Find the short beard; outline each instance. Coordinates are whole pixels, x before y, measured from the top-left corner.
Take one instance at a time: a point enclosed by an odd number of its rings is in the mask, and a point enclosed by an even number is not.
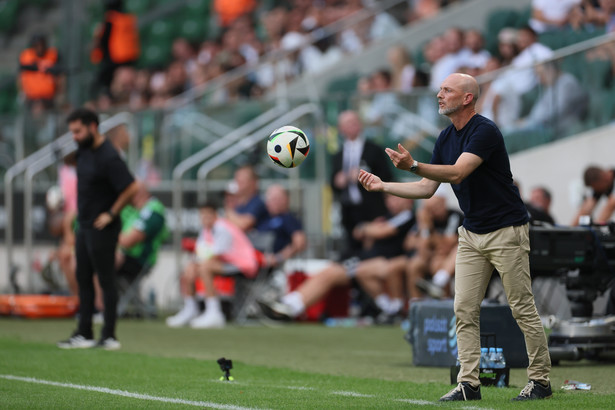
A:
[[[81,141],[77,142],[79,148],[82,149],[86,149],[91,148],[94,142],[94,138],[93,134],[89,133],[85,139]]]
[[[463,106],[463,104],[459,104],[459,105],[453,107],[445,108],[439,108],[438,112],[439,114],[447,116],[456,112]]]

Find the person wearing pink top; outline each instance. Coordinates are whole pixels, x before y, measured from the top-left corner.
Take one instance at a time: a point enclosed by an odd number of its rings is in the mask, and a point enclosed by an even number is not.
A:
[[[77,178],[75,166],[75,159],[74,155],[68,155],[58,170],[58,183],[63,196],[62,223],[62,240],[57,252],[57,256],[59,265],[66,278],[71,294],[78,295],[78,287],[75,276],[74,234],[73,225],[77,212]]]
[[[214,285],[214,276],[219,275],[235,275],[238,271],[247,277],[254,277],[258,269],[258,264],[254,247],[243,231],[228,221],[218,216],[215,204],[208,202],[200,206],[200,215],[203,228],[196,242],[195,251],[195,260],[186,267],[180,279],[180,290],[184,298],[184,307],[175,315],[167,318],[166,322],[169,327],[180,327],[188,324],[194,328],[219,328],[225,326],[226,320],[221,308],[221,304]],[[198,275],[202,279],[206,289],[205,294],[205,312],[199,315],[198,303],[195,298],[194,281]]]

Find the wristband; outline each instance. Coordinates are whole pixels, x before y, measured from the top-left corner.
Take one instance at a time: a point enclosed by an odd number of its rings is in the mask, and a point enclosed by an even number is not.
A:
[[[112,220],[115,219],[116,215],[112,210],[108,210],[107,212],[110,216]]]

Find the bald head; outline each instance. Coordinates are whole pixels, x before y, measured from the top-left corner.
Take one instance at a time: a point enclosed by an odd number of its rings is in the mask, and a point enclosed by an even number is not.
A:
[[[478,98],[479,90],[478,84],[474,78],[467,74],[453,73],[444,80],[437,95],[439,107],[439,113],[447,116],[454,122],[456,126],[465,124],[470,117],[475,113],[475,105]]]
[[[464,93],[468,93],[473,95],[472,103],[475,104],[479,96],[479,86],[476,80],[473,76],[467,74],[459,73],[452,73],[448,78],[455,82],[460,90]]]

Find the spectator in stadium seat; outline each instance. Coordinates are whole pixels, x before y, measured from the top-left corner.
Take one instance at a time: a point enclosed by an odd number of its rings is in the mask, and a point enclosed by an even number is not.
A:
[[[416,0],[412,2],[412,8],[409,13],[408,20],[409,23],[427,18],[433,17],[439,13],[441,9],[441,0]]]
[[[517,39],[518,31],[513,28],[506,27],[500,30],[498,34],[498,56],[503,67],[508,65],[512,63],[513,59],[517,56],[519,52],[517,46]]]
[[[275,320],[290,320],[299,316],[309,307],[320,300],[334,287],[351,284],[355,278],[361,285],[365,285],[364,290],[371,296],[378,307],[387,315],[394,315],[400,312],[404,305],[402,297],[403,289],[392,289],[393,299],[386,291],[386,282],[389,275],[395,275],[395,269],[403,268],[404,255],[402,249],[404,238],[415,222],[412,210],[413,201],[388,195],[386,199],[389,212],[385,218],[379,218],[357,226],[352,234],[366,246],[359,256],[352,257],[341,263],[332,263],[302,283],[296,290],[286,294],[278,300],[260,298],[259,304],[267,316]],[[397,258],[401,258],[401,265]]]
[[[464,49],[464,31],[457,27],[453,27],[446,30],[442,36],[443,41],[444,39],[445,54],[434,63],[431,69],[430,81],[429,85],[431,89],[436,90],[445,78],[449,75],[457,71],[459,67],[463,62],[462,58],[464,54],[467,54],[467,50]]]
[[[387,59],[389,66],[391,69],[391,87],[394,91],[406,94],[411,92],[413,88],[417,85],[418,77],[416,74],[416,69],[408,52],[402,45],[391,46],[387,52]]]
[[[554,30],[561,30],[567,27],[570,23],[570,18],[573,10],[581,4],[584,0],[532,0],[531,8],[532,8],[529,24],[536,33],[542,33]]]
[[[419,290],[425,292],[430,296],[439,298],[445,296],[450,297],[450,283],[453,275],[458,239],[457,230],[463,221],[463,216],[460,212],[447,207],[446,198],[440,194],[436,194],[430,198],[424,201],[421,207],[417,212],[417,225],[418,229],[415,246],[416,252],[407,262],[406,270],[409,299],[418,298],[422,295]],[[427,276],[431,277],[430,281],[426,280]]]
[[[46,37],[41,34],[33,35],[30,43],[30,47],[22,51],[19,58],[19,85],[25,97],[26,103],[32,112],[36,114],[54,107],[54,102],[59,90],[59,84],[61,71],[59,63],[59,56],[56,49],[48,46]]]
[[[180,37],[175,39],[172,44],[172,54],[174,61],[180,62],[184,65],[184,69],[187,75],[191,76],[196,68],[197,63],[195,46],[189,41],[185,38]]]
[[[608,33],[615,31],[615,0],[598,0],[598,5],[596,6],[592,1],[584,1],[583,5],[585,20],[588,23],[598,27],[605,27],[605,31]]]
[[[491,56],[489,52],[484,47],[484,41],[482,33],[475,29],[470,29],[465,32],[464,39],[464,47],[460,53],[459,58],[459,67],[464,66],[480,70],[484,69]]]
[[[376,217],[386,215],[386,209],[383,193],[368,193],[357,183],[356,178],[360,168],[367,168],[384,175],[390,179],[392,174],[388,161],[381,148],[377,144],[366,139],[363,134],[363,124],[357,112],[348,110],[341,113],[338,117],[338,130],[344,139],[343,148],[334,155],[332,163],[331,185],[335,195],[335,200],[341,204],[341,221],[345,234],[345,245],[343,259],[359,253],[362,247],[362,242],[354,239],[353,234],[355,227],[361,223],[372,220]]]
[[[231,188],[233,195],[225,203],[225,218],[245,232],[248,232],[267,220],[268,214],[266,206],[259,194],[259,179],[253,167],[249,165],[244,165],[236,170]]]
[[[480,89],[474,77],[462,74],[452,74],[442,83],[438,94],[439,112],[451,120],[452,124],[442,131],[436,142],[430,164],[420,163],[399,143],[397,151],[387,148],[386,152],[396,167],[423,177],[419,181],[402,183],[386,182],[372,173],[361,170],[358,181],[369,191],[383,192],[408,198],[427,198],[433,196],[441,183],[451,183],[464,215],[464,225],[458,229],[459,240],[455,271],[455,312],[459,362],[461,366],[457,379],[459,385],[442,397],[441,401],[481,400],[479,373],[480,345],[480,306],[494,268],[498,270],[513,314],[524,334],[528,353],[529,365],[527,370],[529,382],[515,400],[529,400],[550,398],[552,394],[549,378],[551,363],[544,329],[537,311],[532,293],[529,260],[529,219],[518,189],[514,186],[504,140],[495,123],[475,113],[475,103]]]
[[[371,74],[370,81],[371,100],[363,113],[363,119],[366,126],[365,133],[367,137],[376,137],[382,134],[378,127],[383,127],[386,129],[390,129],[399,112],[400,107],[397,96],[392,87],[391,81],[392,81],[391,73],[385,69],[380,69]],[[376,126],[376,129],[369,129]]]
[[[563,133],[573,128],[580,122],[587,111],[588,102],[588,94],[576,78],[571,74],[560,70],[555,62],[548,62],[534,68],[542,86],[540,96],[534,104],[528,116],[519,120],[514,126],[514,130],[526,130],[548,128],[553,129],[555,133]]]
[[[593,223],[601,224],[606,223],[611,217],[615,211],[615,194],[614,190],[615,174],[615,169],[605,169],[592,164],[586,168],[583,175],[584,185],[592,190],[591,195],[586,196],[583,201],[576,216],[572,222],[573,227],[579,225],[579,217],[587,215],[591,217],[596,209],[600,200],[604,197],[606,201],[599,213],[597,217],[593,219]]]
[[[155,265],[160,247],[168,235],[166,224],[166,211],[164,206],[159,200],[151,195],[144,183],[140,182],[138,188],[129,205],[124,208],[121,213],[122,229],[118,241],[119,249],[116,255],[117,274],[131,282],[142,272],[144,268],[149,269]]]
[[[268,213],[268,218],[257,225],[256,230],[262,233],[271,233],[273,237],[272,249],[259,249],[265,252],[264,256],[266,265],[272,267],[279,267],[287,260],[305,249],[307,242],[306,236],[300,221],[289,211],[289,195],[285,188],[278,184],[275,184],[268,187],[265,193],[265,203]],[[258,248],[258,244],[253,244]]]
[[[257,0],[236,0],[232,1],[224,0],[214,0],[213,5],[213,9],[218,17],[218,23],[222,28],[227,27],[238,18],[243,15],[252,13],[257,7]]]
[[[553,53],[551,49],[544,45],[538,42],[537,35],[531,27],[526,26],[518,30],[516,38],[516,42],[519,53],[511,62],[511,68],[496,79],[491,86],[495,95],[493,106],[494,118],[498,119],[503,107],[500,107],[500,101],[504,99],[507,101],[506,106],[507,117],[512,121],[516,121],[520,116],[521,112],[521,95],[533,89],[538,83],[538,78],[532,65],[551,57]]]
[[[530,222],[545,222],[552,225],[555,225],[555,221],[550,213],[551,199],[552,201],[551,192],[546,187],[538,186],[531,190],[529,199],[526,204],[530,217]]]
[[[214,286],[214,276],[223,276],[241,274],[251,278],[257,273],[258,265],[256,258],[256,252],[246,234],[231,222],[217,215],[217,205],[212,202],[206,202],[199,207],[202,229],[197,240],[195,252],[196,260],[187,265],[180,279],[180,290],[184,300],[184,304],[181,310],[175,315],[167,318],[166,322],[169,327],[179,327],[189,324],[194,328],[219,328],[225,326],[226,320],[221,308],[221,303]],[[198,302],[195,298],[194,282],[197,277],[201,278],[205,286],[205,312],[199,316]]]

